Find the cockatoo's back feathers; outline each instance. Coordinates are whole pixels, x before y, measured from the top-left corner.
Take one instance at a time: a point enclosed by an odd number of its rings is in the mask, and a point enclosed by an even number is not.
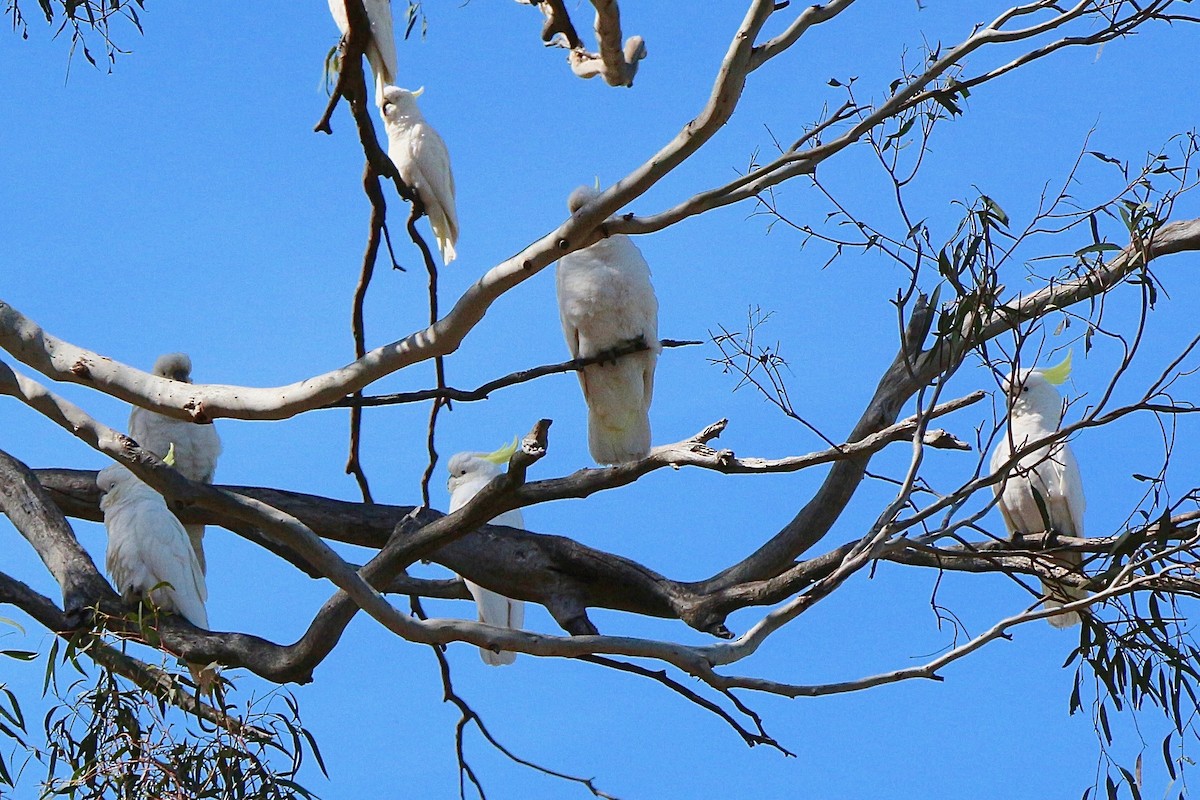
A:
[[[121,594],[147,594],[163,610],[177,612],[198,627],[207,628],[208,620],[205,605],[207,593],[202,571],[183,526],[169,510],[162,496],[119,464],[101,471],[96,482],[104,492],[101,503],[108,539],[105,566]]]
[[[651,440],[648,414],[653,395],[653,382],[659,347],[657,320],[658,307],[647,262],[628,236],[615,235],[562,258],[555,273],[560,316],[567,344],[573,358],[586,358],[598,355],[640,337],[651,349],[619,357],[618,362],[589,365],[578,374],[588,408],[589,450],[598,463],[624,463],[646,456]],[[572,194],[571,205],[575,210],[598,193],[590,187],[580,187]]]
[[[141,446],[163,459],[173,449],[175,457],[174,468],[190,480],[208,483],[213,481],[218,458],[222,450],[221,439],[214,424],[197,424],[167,416],[139,407],[133,407],[129,420],[129,434]],[[192,365],[190,357],[184,353],[171,353],[160,356],[152,369],[156,375],[190,383]],[[186,528],[202,568],[206,568],[203,550],[204,525],[190,524]]]

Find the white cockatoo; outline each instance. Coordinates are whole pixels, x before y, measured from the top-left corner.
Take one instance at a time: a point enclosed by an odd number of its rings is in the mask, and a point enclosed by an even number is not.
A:
[[[598,464],[614,464],[638,460],[649,452],[651,440],[649,417],[656,363],[660,349],[657,326],[658,306],[647,261],[627,235],[614,235],[560,259],[556,272],[557,296],[562,327],[572,358],[585,358],[595,356],[641,336],[649,349],[622,356],[614,362],[592,364],[577,372],[588,409],[589,452]],[[595,197],[599,191],[583,185],[571,193],[567,204],[572,215]]]
[[[465,505],[495,477],[502,473],[502,467],[516,451],[516,441],[492,453],[460,452],[451,457],[448,461],[450,502],[449,511],[452,513]],[[467,588],[476,602],[479,621],[493,626],[520,629],[524,622],[524,602],[511,599],[464,579]],[[508,651],[497,652],[480,647],[482,661],[494,667],[514,663],[516,654]],[[500,514],[489,522],[495,524],[524,529],[523,516],[518,508]]]
[[[218,457],[222,450],[220,438],[213,424],[199,424],[162,415],[140,407],[134,407],[129,418],[129,434],[139,445],[163,459],[174,445],[175,469],[190,480],[206,483],[213,481]],[[152,368],[154,375],[190,384],[192,364],[189,356],[183,353],[169,353],[159,357]],[[203,549],[204,525],[190,524],[185,526],[202,570],[206,572],[206,562]]]
[[[384,87],[395,83],[397,72],[397,53],[394,36],[392,11],[390,0],[362,0],[370,23],[371,37],[364,52],[374,76],[375,88],[375,104],[382,108]],[[349,26],[345,0],[328,0],[329,8],[335,22],[344,37],[348,32]]]
[[[1021,457],[1000,483],[993,486],[1004,522],[1010,534],[1028,534],[1049,531],[1068,537],[1082,537],[1085,500],[1079,467],[1070,447],[1065,441],[1058,441]],[[993,474],[1003,468],[1013,450],[1050,435],[1059,429],[1064,403],[1056,388],[1070,376],[1071,356],[1069,352],[1064,360],[1053,367],[1021,370],[1006,377],[1003,384],[1011,403],[1008,430],[995,447],[990,465]],[[1087,591],[1057,583],[1043,585],[1044,591],[1051,596],[1047,606],[1057,606],[1086,597]],[[1057,563],[1081,573],[1082,559],[1081,554],[1069,552],[1055,555]],[[1050,616],[1048,620],[1053,627],[1064,628],[1080,623],[1079,615],[1073,612]]]
[[[183,526],[167,506],[164,497],[121,465],[114,463],[97,474],[97,485],[103,494],[100,503],[107,533],[106,570],[119,592],[128,600],[147,598],[160,610],[177,613],[198,628],[209,628],[205,604],[207,597],[205,577]],[[202,665],[189,664],[189,668],[202,691],[207,691],[214,674]]]
[[[432,227],[444,264],[448,264],[455,259],[459,229],[455,201],[455,185],[448,151],[444,141],[434,128],[426,121],[417,105],[417,99],[423,92],[423,87],[414,91],[388,85],[383,91],[382,114],[388,139],[388,154],[406,185],[416,192]]]

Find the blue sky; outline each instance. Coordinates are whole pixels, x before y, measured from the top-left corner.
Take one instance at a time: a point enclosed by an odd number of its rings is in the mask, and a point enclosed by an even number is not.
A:
[[[0,71],[9,76],[0,151],[0,233],[5,243],[0,296],[62,338],[143,368],[171,349],[192,353],[196,380],[272,387],[334,368],[351,360],[350,305],[368,225],[361,151],[344,107],[330,137],[311,132],[325,105],[321,61],[338,36],[324,3],[310,2],[280,16],[277,4],[150,5],[143,37],[124,29],[113,73],[91,68],[39,21],[0,44]],[[623,798],[686,798],[716,793],[752,797],[1077,797],[1095,776],[1099,751],[1089,718],[1066,715],[1071,672],[1060,668],[1076,636],[1038,623],[946,670],[944,683],[915,682],[818,700],[747,697],[795,759],[745,745],[719,721],[652,683],[579,663],[521,657],[512,668],[487,669],[468,645],[449,648],[457,687],[515,752],[553,768],[595,777],[600,788]],[[562,222],[568,192],[579,183],[612,183],[652,154],[702,108],[742,4],[628,3],[621,10],[626,33],[645,36],[649,53],[631,90],[571,76],[561,52],[539,46],[540,14],[514,2],[428,3],[429,36],[399,43],[401,83],[427,87],[420,106],[448,143],[458,184],[459,260],[440,273],[443,309],[486,270]],[[907,278],[882,258],[848,253],[825,268],[830,252],[738,204],[637,240],[653,269],[663,337],[703,339],[720,324],[737,330],[751,306],[775,313],[760,335],[780,342],[796,407],[833,439],[847,433],[896,349],[892,296]],[[1196,32],[1160,26],[1128,40],[1059,54],[974,92],[962,117],[939,126],[909,200],[937,239],[949,236],[961,210],[951,202],[985,192],[1023,222],[1046,183],[1061,183],[1093,128],[1089,147],[1135,163],[1197,122]],[[359,618],[309,686],[294,688],[333,778],[308,771],[310,786],[326,798],[455,796],[454,708],[443,704],[433,655]],[[882,96],[905,47],[915,60],[923,41],[952,43],[1005,6],[932,2],[857,5],[752,76],[736,116],[702,152],[646,193],[630,210],[649,214],[729,178],[843,98],[827,80],[855,78],[860,96]],[[700,579],[743,557],[796,513],[824,475],[820,469],[780,476],[730,478],[696,471],[658,472],[622,490],[525,510],[527,525],[633,558],[676,579]],[[739,667],[767,677],[803,683],[848,679],[918,663],[950,642],[928,606],[935,573],[881,564],[874,576],[860,574]],[[682,440],[722,416],[732,421],[720,443],[741,455],[780,456],[820,449],[821,440],[708,363],[718,352],[709,344],[662,355],[652,414],[655,443]],[[217,480],[357,499],[355,483],[344,474],[346,412],[318,410],[281,423],[218,422],[225,445]],[[208,548],[211,625],[291,642],[331,591],[224,531],[209,529]],[[534,470],[541,478],[588,466],[584,407],[574,377],[558,375],[443,414],[438,451],[490,450],[542,417],[554,418],[550,453]],[[565,358],[550,269],[499,300],[446,367],[451,384],[468,388],[505,372]],[[1088,532],[1115,531],[1143,492],[1131,473],[1154,471],[1158,454],[1153,420],[1131,419],[1074,443],[1089,490]],[[418,503],[427,408],[411,406],[366,411],[364,464],[379,502]],[[1174,256],[1158,268],[1170,294],[1151,316],[1145,365],[1132,370],[1127,397],[1196,335],[1196,257]],[[369,347],[396,340],[424,324],[424,270],[398,237],[404,274],[379,267],[366,310]],[[32,466],[102,468],[104,457],[12,401],[0,404],[0,446]],[[821,165],[820,180],[874,224],[898,231],[887,188],[862,147]],[[946,577],[939,596],[976,631],[1024,606],[1025,596],[1003,577]],[[469,752],[493,798],[585,796],[586,792],[510,764],[476,739]],[[861,535],[891,496],[890,486],[868,482],[827,540],[831,546]],[[705,641],[681,624],[594,611],[602,632]],[[6,521],[0,567],[53,596],[56,588]],[[1077,364],[1069,395],[1095,395],[1120,356],[1103,341]],[[780,206],[795,220],[818,227],[830,209],[804,178],[779,189]],[[1147,796],[1160,796],[1169,783],[1156,758],[1164,721],[1145,716]],[[128,407],[67,384],[54,389],[123,430]],[[1088,159],[1076,188],[1082,202],[1119,190],[1113,170]],[[1200,463],[1196,422],[1181,420],[1175,492],[1188,489],[1185,465]],[[930,474],[947,485],[974,469],[974,455],[934,453]],[[992,415],[986,402],[938,423],[967,439]],[[372,386],[379,393],[430,385],[433,370],[423,365]],[[1115,293],[1111,323],[1129,326],[1136,314],[1136,290],[1124,286]],[[4,666],[3,681],[36,693],[41,666]],[[967,365],[950,389],[995,388],[986,370]],[[103,528],[75,522],[82,543],[102,561]],[[907,461],[906,447],[882,454],[873,468],[895,475]],[[1132,762],[1140,736],[1125,722],[1115,750]],[[530,608],[526,625],[544,633],[558,630],[544,609]],[[1036,288],[1017,263],[1005,277],[1010,292]],[[428,603],[435,615],[474,616],[467,603]],[[992,66],[1018,54],[1010,47],[968,63]],[[445,509],[444,466],[434,477],[434,505]],[[1197,200],[1185,196],[1174,217],[1200,217]],[[46,651],[49,637],[32,628],[23,646]],[[743,632],[762,612],[742,611],[729,624]],[[408,209],[391,199],[392,227],[400,232]],[[1047,249],[1069,253],[1084,243],[1072,237]],[[586,39],[590,20],[585,3],[574,13]],[[1200,387],[1194,375],[1180,387],[1194,399]],[[264,685],[243,674],[244,692]]]

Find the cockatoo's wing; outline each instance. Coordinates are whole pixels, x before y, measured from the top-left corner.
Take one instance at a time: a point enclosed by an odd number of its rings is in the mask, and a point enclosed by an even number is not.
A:
[[[157,579],[156,583],[168,582],[172,588],[159,590],[153,594],[157,600],[160,591],[167,600],[159,604],[175,611],[198,627],[207,628],[208,622],[205,604],[207,597],[205,581],[197,559],[183,526],[164,504],[152,511],[148,508],[142,523],[141,536],[144,543],[141,554],[150,573]]]
[[[496,627],[521,628],[524,623],[524,602],[511,599],[471,581],[463,579],[476,604],[479,621]],[[462,507],[490,481],[491,475],[480,475],[477,479],[466,481],[453,492],[449,509],[451,513]],[[516,654],[509,651],[494,651],[480,647],[481,660],[493,667],[514,663]],[[524,529],[523,516],[518,508],[498,515],[490,523]]]
[[[1051,476],[1050,511],[1055,531],[1063,536],[1080,537],[1084,535],[1083,519],[1085,504],[1080,471],[1077,462],[1069,445],[1064,441],[1052,451],[1053,455],[1048,459],[1045,470]],[[1088,591],[1063,584],[1043,584],[1043,589],[1055,596],[1047,605],[1059,605],[1088,597]],[[1056,555],[1055,560],[1070,570],[1082,573],[1083,557],[1079,552],[1064,552]],[[1080,622],[1079,615],[1073,612],[1049,617],[1048,622],[1055,627],[1062,628],[1070,627]]]
[[[177,612],[198,627],[208,628],[205,604],[207,593],[202,572],[183,526],[168,509],[161,497],[151,492],[134,494],[105,513],[105,522],[109,537],[106,567],[122,594],[150,592],[155,603],[165,610]],[[154,589],[164,583],[171,585]]]
[[[459,232],[456,208],[456,191],[448,150],[442,137],[426,121],[415,125],[410,141],[413,149],[412,156],[418,172],[417,182],[421,198],[433,229],[445,264],[449,264],[456,256],[455,248]]]
[[[211,483],[222,448],[220,437],[213,424],[197,424],[165,416],[137,406],[131,412],[129,422],[130,436],[142,446],[161,458],[165,458],[171,446],[174,445],[175,459],[174,468],[190,480]]]
[[[563,284],[564,278],[564,270],[556,270],[556,292],[558,300],[561,324],[568,349],[572,360],[579,359],[581,350],[580,345],[580,332],[574,321],[575,315],[571,313],[564,306],[565,293]],[[588,391],[586,384],[586,376],[584,370],[577,370],[576,374],[586,399]]]
[[[1057,447],[1051,459],[1052,466],[1058,485],[1055,494],[1055,508],[1057,513],[1053,514],[1056,530],[1064,535],[1074,537],[1084,537],[1083,517],[1086,506],[1081,476],[1078,463],[1069,445],[1065,442]]]
[[[344,35],[349,29],[347,13],[344,0],[328,0],[328,4],[331,15],[340,32]]]
[[[480,622],[491,625],[515,629],[520,629],[524,623],[524,602],[508,598],[472,582],[463,580],[476,602]],[[515,662],[516,654],[509,651],[493,651],[480,647],[481,660],[492,666],[506,665]],[[518,508],[504,513],[491,520],[492,524],[524,529],[523,516]]]
[[[1001,483],[994,486],[1003,520],[1010,533],[1037,533],[1049,527],[1066,536],[1077,536],[1082,530],[1082,497],[1077,464],[1068,447],[1064,444],[1057,449],[1043,448],[1021,458]],[[1087,596],[1087,592],[1055,582],[1042,582],[1042,590],[1048,595],[1047,606],[1058,606]],[[990,465],[992,471],[997,472],[1010,459],[1010,451],[1007,431],[994,450]],[[1082,562],[1079,554],[1067,552],[1053,555],[1054,561],[1069,569],[1080,570]],[[1047,621],[1055,628],[1070,627],[1080,622],[1077,613],[1066,613],[1048,617]],[[1051,431],[1023,430],[1016,444],[1042,438]],[[1079,491],[1077,515],[1072,507],[1074,502],[1069,495]]]
[[[1005,479],[992,485],[993,491],[997,499],[997,504],[1007,531],[1010,535],[1016,533],[1017,529],[1013,516],[1009,510],[1005,495],[1008,480],[1015,480],[1014,476],[1010,473]],[[1006,434],[997,443],[990,458],[989,468],[992,473],[997,473],[1008,459],[1011,452]]]

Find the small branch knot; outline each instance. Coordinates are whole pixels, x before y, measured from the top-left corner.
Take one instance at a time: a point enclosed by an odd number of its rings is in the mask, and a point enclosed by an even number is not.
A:
[[[203,403],[195,400],[190,400],[183,406],[183,410],[187,412],[192,422],[199,424],[207,424],[212,422],[211,418],[207,413]]]

